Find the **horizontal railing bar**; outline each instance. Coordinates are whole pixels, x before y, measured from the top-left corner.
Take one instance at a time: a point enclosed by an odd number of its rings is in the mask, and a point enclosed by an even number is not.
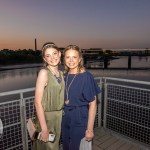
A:
[[[109,80],[122,81],[123,82],[134,83],[143,84],[150,85],[150,82],[144,81],[134,80],[126,79],[118,78],[104,77],[104,79]]]
[[[0,105],[8,104],[11,103],[11,104],[16,102],[20,102],[20,99],[16,100],[13,100],[5,102],[0,102]]]
[[[5,149],[7,150],[11,150],[20,146],[23,146],[23,144],[19,144],[15,146],[12,146],[11,148]]]
[[[143,106],[135,104],[128,102],[126,102],[114,99],[111,98],[111,100],[108,96],[108,100],[113,101],[120,103],[129,105],[138,107],[146,109],[148,109],[149,111],[150,107]]]
[[[10,95],[23,93],[30,92],[35,90],[35,88],[29,88],[25,89],[17,90],[5,92],[0,93],[0,96],[3,96]]]
[[[118,84],[111,83],[107,83],[107,85],[111,85],[118,86],[122,87],[127,88],[133,89],[146,91],[150,91],[150,89],[142,88],[135,87],[133,86],[129,86]]]
[[[3,128],[7,128],[12,126],[21,124],[21,122],[16,122],[18,123],[15,123],[8,125],[3,126]]]
[[[102,77],[94,77],[94,79],[102,79]]]
[[[24,100],[27,100],[35,97],[36,96],[32,96],[24,98]]]
[[[105,115],[112,117],[113,118],[114,118],[127,122],[132,124],[137,125],[141,127],[145,128],[149,130],[150,128],[145,126],[143,126],[139,124],[133,122],[123,119],[122,119],[118,117],[113,116],[108,114]]]

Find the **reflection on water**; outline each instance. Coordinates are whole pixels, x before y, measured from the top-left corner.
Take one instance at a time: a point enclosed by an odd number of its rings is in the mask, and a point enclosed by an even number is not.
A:
[[[140,57],[134,56],[132,56],[131,63],[131,69],[132,67],[135,68],[150,68],[150,56],[145,56],[141,57],[140,55]],[[118,68],[127,68],[128,64],[128,57],[125,56],[121,56],[120,59],[113,59],[110,63],[109,68],[113,67]]]
[[[4,92],[6,91],[22,89],[26,88],[35,87],[35,84],[38,72],[40,68],[38,67],[36,68],[20,69],[11,70],[3,71],[0,72],[0,92]]]
[[[36,68],[21,69],[5,71],[0,72],[0,92],[10,91],[15,90],[27,88],[30,88],[35,87],[36,80],[38,72],[40,68],[38,67]],[[129,79],[137,80],[148,81],[150,82],[150,70],[113,70],[109,69],[105,70],[101,69],[89,69],[88,71],[92,73],[94,76],[105,77],[113,77]]]
[[[21,77],[29,75],[35,75],[35,72],[37,74],[39,69],[37,68],[39,67],[35,68],[29,69],[31,68],[23,69],[16,69],[12,70],[2,71],[0,73],[0,79],[4,79],[9,77],[13,77],[20,76]]]
[[[40,70],[40,67],[35,67],[37,68],[18,69],[2,71],[0,71],[0,92],[3,92],[15,90],[29,88],[35,87],[38,71]],[[149,81],[150,83],[150,70],[126,70],[128,69],[120,70],[115,70],[109,69],[105,70],[101,69],[89,69],[88,71],[92,73],[94,76],[105,77],[112,77],[130,79],[136,80]],[[150,67],[150,57],[133,57],[132,62],[132,66],[135,67]],[[110,62],[110,68],[113,67],[126,68],[127,66],[127,57],[122,57],[119,59],[115,59]]]

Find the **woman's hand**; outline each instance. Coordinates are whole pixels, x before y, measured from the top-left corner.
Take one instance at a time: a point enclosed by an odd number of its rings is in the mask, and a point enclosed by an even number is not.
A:
[[[49,130],[43,130],[45,131],[41,131],[40,138],[40,140],[44,142],[48,142],[49,132]]]
[[[91,130],[87,129],[85,135],[85,137],[87,141],[91,141],[93,139],[94,135],[93,130]]]

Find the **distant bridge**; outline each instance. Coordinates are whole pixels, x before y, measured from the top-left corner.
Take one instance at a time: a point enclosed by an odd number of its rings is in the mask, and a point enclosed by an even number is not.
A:
[[[133,69],[132,64],[132,58],[133,56],[146,57],[150,56],[150,52],[149,54],[144,53],[140,54],[135,54],[137,53],[133,54],[121,54],[117,53],[113,54],[114,53],[110,54],[98,54],[100,55],[96,54],[85,54],[83,55],[84,61],[85,66],[89,66],[87,67],[91,66],[87,63],[90,62],[95,61],[95,62],[100,64],[100,66],[102,66],[102,61],[103,63],[103,67],[102,67],[99,68],[108,69],[108,65],[110,64],[110,60],[117,59],[119,59],[119,56],[124,56],[128,57],[128,61],[126,70],[127,69]],[[150,67],[148,68],[145,69],[150,69]],[[143,68],[138,68],[141,69]],[[110,67],[109,69],[111,69]],[[120,67],[119,69],[121,69]]]

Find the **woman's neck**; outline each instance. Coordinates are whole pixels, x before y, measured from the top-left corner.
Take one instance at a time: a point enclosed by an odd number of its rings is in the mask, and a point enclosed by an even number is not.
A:
[[[58,66],[47,66],[47,67],[54,75],[58,76],[59,74]]]
[[[78,74],[79,73],[78,69],[69,69],[68,73],[71,74]]]

